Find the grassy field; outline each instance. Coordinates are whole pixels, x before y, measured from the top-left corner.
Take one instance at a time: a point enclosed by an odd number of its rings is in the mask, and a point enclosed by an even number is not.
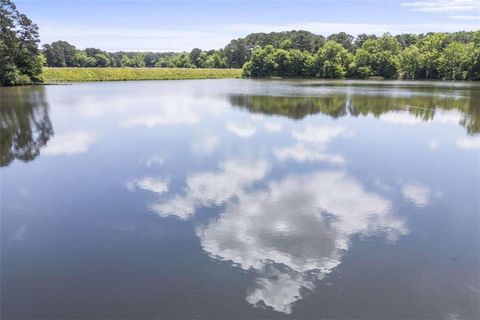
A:
[[[242,69],[193,69],[171,68],[43,68],[43,75],[45,83],[58,82],[72,82],[95,81],[116,81],[139,80],[170,80],[193,79],[209,79],[232,78],[240,78],[242,73]]]

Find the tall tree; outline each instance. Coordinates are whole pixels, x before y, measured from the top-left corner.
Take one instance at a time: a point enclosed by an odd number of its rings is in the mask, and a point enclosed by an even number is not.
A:
[[[18,11],[14,3],[10,0],[0,0],[0,85],[13,85],[41,81],[42,62],[38,48],[39,37],[38,32],[38,27],[26,16]]]

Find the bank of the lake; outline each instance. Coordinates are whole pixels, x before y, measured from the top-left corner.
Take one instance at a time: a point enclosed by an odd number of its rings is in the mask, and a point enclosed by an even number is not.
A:
[[[45,83],[58,82],[71,82],[94,81],[116,81],[139,80],[171,80],[194,79],[212,79],[235,78],[240,78],[242,74],[242,69],[210,69],[204,68],[200,69],[172,68],[67,68],[43,68],[43,75]]]

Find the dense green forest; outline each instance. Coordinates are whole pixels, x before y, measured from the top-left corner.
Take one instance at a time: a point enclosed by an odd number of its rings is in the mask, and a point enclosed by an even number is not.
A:
[[[324,44],[318,48],[312,47],[312,50],[301,50],[292,40],[284,40],[278,48],[270,44],[263,47],[258,46],[254,47],[251,56],[243,67],[245,76],[258,77],[270,77],[274,76],[287,77],[352,78],[361,79],[375,77],[386,79],[431,79],[454,80],[480,80],[480,31],[470,32],[416,34],[404,34],[393,36],[387,33],[380,37],[363,34],[355,38],[345,33],[341,33],[329,36]]]
[[[243,68],[245,77],[307,77],[330,78],[368,78],[375,77],[387,79],[433,79],[456,80],[480,80],[480,31],[470,32],[415,34],[402,34],[394,36],[387,33],[380,37],[373,35],[362,34],[356,37],[343,32],[325,37],[305,31],[288,31],[289,32],[256,33],[232,41],[223,49],[206,51],[196,48],[189,52],[174,53],[130,52],[120,52],[110,53],[92,48],[81,50],[64,41],[58,41],[43,47],[44,63],[50,67],[165,67],[188,68]]]
[[[380,37],[375,35],[361,34],[355,37],[343,32],[326,37],[306,31],[293,31],[251,34],[243,38],[233,40],[222,49],[208,51],[196,48],[188,52],[108,52],[95,48],[79,49],[65,41],[57,41],[38,49],[39,37],[37,26],[23,14],[19,13],[11,0],[0,0],[0,85],[10,85],[41,81],[42,66],[49,67],[126,67],[137,68],[152,67],[175,68],[243,68],[243,75],[247,77],[352,78],[470,80],[480,80],[480,31],[464,31],[452,33],[407,34],[391,35],[387,33]]]

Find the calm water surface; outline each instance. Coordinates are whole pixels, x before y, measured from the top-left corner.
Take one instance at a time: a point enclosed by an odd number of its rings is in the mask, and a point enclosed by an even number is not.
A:
[[[468,83],[202,80],[196,81],[117,82],[0,89],[1,137],[1,319],[66,318],[311,318],[480,319],[480,84]]]

